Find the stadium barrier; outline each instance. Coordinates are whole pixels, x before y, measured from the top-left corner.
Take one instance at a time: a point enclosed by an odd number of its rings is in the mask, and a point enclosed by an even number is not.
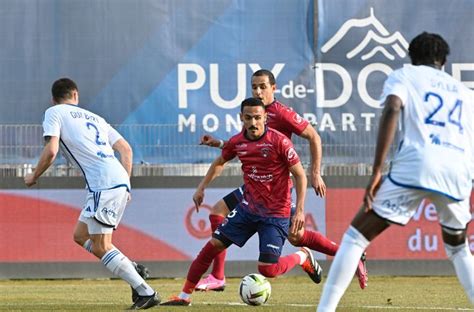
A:
[[[81,172],[64,159],[60,159],[32,189],[25,189],[22,177],[32,169],[42,149],[41,125],[0,125],[0,235],[0,278],[52,278],[105,277],[110,276],[92,256],[73,243],[71,234],[85,197],[84,183]],[[216,201],[242,183],[239,162],[233,161],[207,191],[205,201],[199,214],[195,212],[191,198],[196,186],[210,165],[203,160],[211,160],[220,150],[197,145],[201,132],[188,142],[181,142],[175,137],[174,144],[166,147],[177,153],[188,153],[201,157],[194,163],[174,163],[175,157],[151,153],[151,149],[162,149],[161,143],[154,141],[157,131],[165,132],[170,126],[133,126],[146,134],[147,142],[137,143],[125,135],[139,150],[144,146],[150,151],[145,158],[134,165],[132,181],[133,196],[119,229],[114,236],[114,242],[133,259],[147,264],[155,277],[184,276],[190,262],[211,234],[207,216],[210,208]],[[347,134],[347,144],[332,144],[330,134],[321,131],[324,153],[322,170],[328,189],[327,197],[321,200],[309,189],[306,202],[306,225],[308,229],[320,231],[338,243],[345,229],[360,205],[365,185],[370,174],[374,145],[370,139]],[[434,205],[425,200],[420,206],[414,219],[408,226],[390,228],[391,234],[383,236],[368,249],[370,274],[422,275],[453,275],[454,271],[445,257]],[[228,276],[239,276],[254,271],[258,240],[254,238],[243,249],[233,248],[229,253]],[[310,163],[306,141],[296,137],[294,141],[305,167]],[[327,270],[331,259],[317,253],[317,258]],[[474,251],[474,230],[471,226],[469,233],[470,248]],[[286,244],[285,254],[294,248]]]

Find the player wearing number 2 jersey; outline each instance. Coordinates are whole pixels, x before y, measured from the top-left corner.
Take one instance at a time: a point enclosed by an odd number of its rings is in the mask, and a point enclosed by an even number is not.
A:
[[[472,91],[441,70],[449,53],[449,46],[440,35],[424,32],[413,39],[409,47],[409,53],[412,63],[390,74],[385,83],[382,97],[384,108],[380,123],[372,176],[366,189],[363,206],[344,235],[340,248],[331,267],[318,307],[318,311],[335,311],[338,303],[349,284],[351,275],[357,266],[356,257],[362,254],[372,240],[393,224],[405,225],[414,214],[423,198],[427,198],[435,205],[442,230],[442,236],[446,253],[453,264],[458,278],[470,301],[474,304],[474,260],[467,242],[467,223],[471,221],[470,202],[473,175],[472,171],[474,136],[474,95]],[[381,176],[381,170],[395,133],[400,112],[402,128],[401,138],[388,175],[384,180]]]
[[[46,143],[35,170],[25,177],[25,185],[30,186],[35,184],[40,176],[48,169],[55,159],[60,146],[65,155],[81,169],[89,192],[85,204],[75,228],[74,235],[75,242],[100,259],[107,269],[124,280],[132,287],[133,309],[145,309],[159,304],[159,296],[144,280],[137,264],[133,263],[112,244],[112,233],[119,223],[130,195],[130,177],[132,165],[132,151],[126,140],[101,117],[87,110],[78,107],[79,99],[78,88],[73,80],[66,78],[55,81],[52,87],[53,106],[46,110],[43,123],[44,135]],[[114,150],[120,154],[120,161],[114,156]]]

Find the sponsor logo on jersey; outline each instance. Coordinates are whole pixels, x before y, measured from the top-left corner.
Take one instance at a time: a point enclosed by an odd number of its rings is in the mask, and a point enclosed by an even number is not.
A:
[[[273,174],[268,174],[258,175],[254,173],[250,173],[249,175],[248,173],[248,177],[253,180],[259,182],[269,182],[273,181]]]

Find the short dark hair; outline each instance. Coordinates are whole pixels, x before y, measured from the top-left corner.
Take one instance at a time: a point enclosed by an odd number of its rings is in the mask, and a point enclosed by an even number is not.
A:
[[[445,64],[447,55],[450,53],[450,49],[447,43],[440,35],[432,33],[424,32],[414,38],[410,43],[408,51],[413,65],[426,65],[433,64],[436,62],[440,62],[442,66]]]
[[[60,78],[53,83],[51,90],[52,96],[55,102],[59,103],[63,100],[69,99],[72,98],[72,92],[74,91],[78,91],[78,88],[76,84],[72,79],[66,78]]]
[[[253,107],[257,106],[261,106],[264,110],[265,108],[265,106],[262,100],[259,100],[261,99],[250,97],[252,98],[248,98],[243,101],[242,100],[241,107],[241,113],[243,112],[244,108],[244,107],[249,106]]]
[[[261,76],[266,76],[270,79],[269,80],[270,85],[275,85],[276,83],[275,77],[274,76],[271,71],[264,69],[260,69],[253,73],[252,77]]]

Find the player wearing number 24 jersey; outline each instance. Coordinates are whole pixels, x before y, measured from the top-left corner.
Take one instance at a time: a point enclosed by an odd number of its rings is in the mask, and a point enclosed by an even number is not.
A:
[[[470,196],[472,189],[473,170],[474,120],[474,97],[473,92],[442,70],[449,52],[449,45],[440,35],[424,32],[412,39],[408,49],[412,65],[407,65],[391,73],[385,82],[382,97],[384,109],[380,121],[372,173],[366,189],[362,206],[342,238],[341,246],[331,266],[318,306],[317,312],[331,312],[335,310],[350,282],[351,277],[357,265],[355,258],[364,252],[371,242],[393,224],[406,225],[416,212],[422,200],[427,199],[435,206],[442,233],[442,238],[447,256],[452,263],[460,283],[464,289],[469,300],[474,304],[474,259],[467,240],[467,227],[472,218],[470,210]],[[398,121],[401,123],[400,141],[387,177],[382,178],[382,168],[395,135]]]
[[[430,66],[417,66],[409,64],[393,72],[386,81],[382,98],[392,95],[398,96],[403,104],[404,113],[401,119],[402,129],[402,135],[397,152],[393,160],[389,176],[393,183],[408,187],[415,187],[435,191],[458,201],[469,197],[472,188],[471,165],[471,160],[473,152],[473,105],[474,93],[464,85],[446,73]]]

